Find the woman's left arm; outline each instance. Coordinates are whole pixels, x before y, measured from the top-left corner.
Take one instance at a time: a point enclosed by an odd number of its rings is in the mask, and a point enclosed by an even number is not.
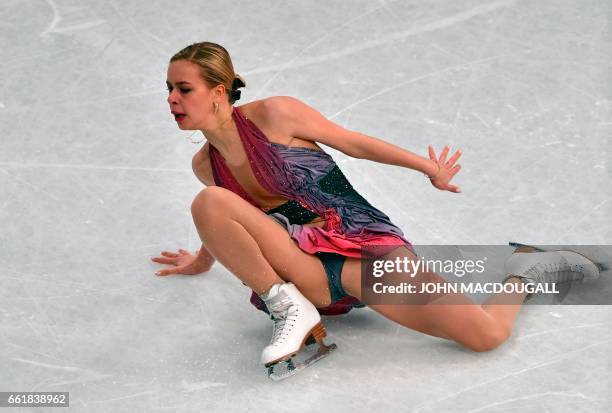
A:
[[[439,189],[460,192],[459,187],[448,183],[461,167],[455,164],[461,154],[460,150],[456,151],[447,162],[446,158],[450,149],[446,145],[438,158],[435,154],[433,148],[429,145],[429,159],[382,140],[354,131],[348,130],[330,121],[317,111],[299,100],[288,96],[276,96],[266,99],[265,104],[268,119],[278,125],[282,125],[286,133],[290,135],[322,143],[355,158],[364,159],[387,164],[400,166],[420,171],[429,177],[433,185]]]

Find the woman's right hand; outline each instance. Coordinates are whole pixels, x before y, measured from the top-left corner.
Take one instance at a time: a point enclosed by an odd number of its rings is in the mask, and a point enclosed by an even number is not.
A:
[[[209,270],[212,266],[215,260],[211,258],[203,260],[198,258],[199,249],[194,256],[187,251],[180,248],[177,253],[166,251],[162,251],[161,256],[150,258],[155,262],[163,264],[171,264],[173,267],[162,269],[156,272],[155,275],[164,276],[174,274],[196,275]]]

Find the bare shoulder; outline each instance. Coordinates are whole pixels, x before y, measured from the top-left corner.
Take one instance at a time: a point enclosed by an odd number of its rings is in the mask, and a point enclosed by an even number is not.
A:
[[[272,123],[286,127],[289,122],[296,118],[300,118],[300,114],[304,111],[306,105],[298,99],[290,96],[272,96],[262,100],[260,112],[264,118],[266,123]]]
[[[247,117],[251,118],[260,125],[270,130],[274,130],[277,134],[291,136],[292,132],[293,122],[300,117],[300,111],[303,107],[301,103],[298,99],[288,96],[273,96],[252,102],[244,106],[243,113],[250,113]]]
[[[295,146],[306,147],[317,150],[322,150],[315,142],[319,141],[324,142],[325,138],[321,139],[323,130],[321,121],[327,120],[313,108],[296,98],[289,96],[273,96],[246,104],[242,107],[243,113],[253,120],[266,134],[269,140],[289,146]]]
[[[328,120],[317,110],[299,99],[289,96],[275,96],[266,99],[264,104],[265,112],[268,118],[277,123],[282,124],[291,135],[298,136],[311,140],[330,132],[330,128],[339,127]]]
[[[213,178],[209,155],[209,144],[208,142],[192,157],[192,168],[196,176],[204,185],[209,186],[215,186],[214,178]]]
[[[290,96],[272,96],[261,100],[263,108],[270,114],[276,114],[290,111],[304,109],[305,103],[298,99],[294,97]]]

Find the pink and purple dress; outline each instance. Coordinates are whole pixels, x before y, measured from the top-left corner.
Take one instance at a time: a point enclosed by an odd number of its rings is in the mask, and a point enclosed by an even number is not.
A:
[[[217,149],[210,145],[209,154],[215,184],[233,191],[254,206],[269,214],[280,212],[289,218],[288,232],[291,237],[303,251],[313,254],[320,252],[336,253],[348,257],[362,258],[363,247],[368,247],[368,251],[377,250],[381,255],[400,246],[405,246],[412,250],[412,246],[400,229],[391,222],[388,216],[374,207],[354,190],[331,156],[323,151],[302,147],[291,147],[269,141],[260,129],[242,114],[239,107],[233,107],[232,116],[236,124],[241,140],[254,175],[261,186],[272,194],[280,194],[289,200],[286,204],[269,211],[264,211],[234,178]],[[318,311],[323,314],[338,314],[347,312],[353,307],[363,306],[355,297],[347,297]],[[326,220],[323,228],[302,225],[319,215]],[[250,301],[261,310],[264,303],[254,292]]]

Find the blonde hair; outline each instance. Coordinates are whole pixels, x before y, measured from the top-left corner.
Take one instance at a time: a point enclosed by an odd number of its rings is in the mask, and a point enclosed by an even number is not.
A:
[[[196,64],[200,67],[201,76],[205,83],[211,88],[213,88],[220,84],[224,85],[228,96],[229,103],[232,104],[240,98],[240,92],[236,89],[246,86],[244,79],[239,75],[235,73],[231,59],[229,54],[225,48],[218,44],[210,42],[200,42],[189,45],[172,56],[169,63],[179,60],[186,60]]]

